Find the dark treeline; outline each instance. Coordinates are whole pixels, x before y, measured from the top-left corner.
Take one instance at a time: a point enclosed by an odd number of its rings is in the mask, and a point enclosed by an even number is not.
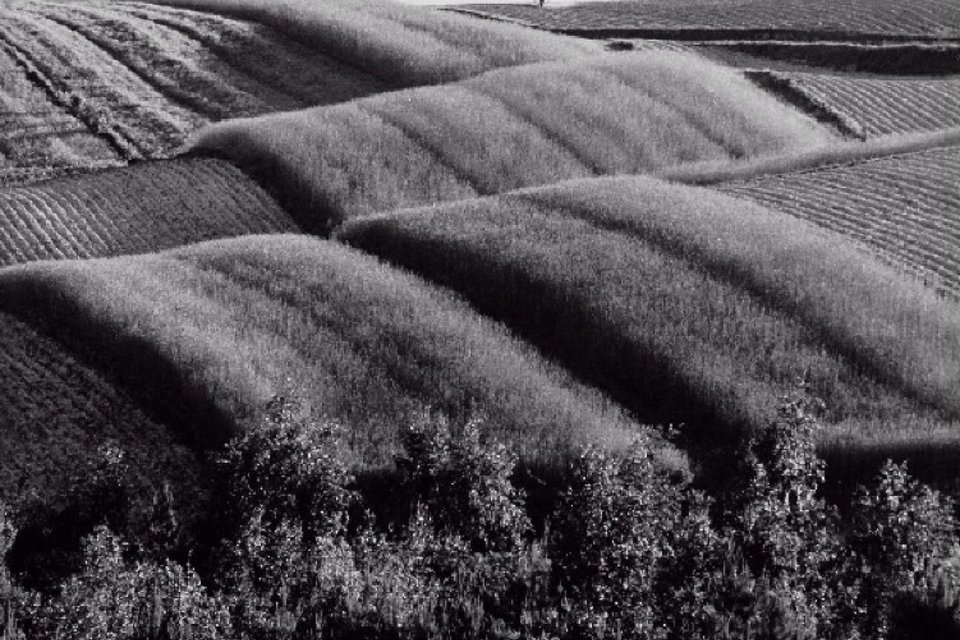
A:
[[[937,638],[960,638],[956,522],[952,500],[912,479],[905,466],[887,462],[870,485],[860,488],[843,518],[819,496],[826,467],[813,448],[819,402],[802,393],[784,401],[776,420],[741,443],[723,489],[697,490],[692,474],[663,467],[651,452],[651,437],[640,434],[631,449],[615,453],[589,448],[575,455],[557,488],[553,513],[543,518],[516,481],[517,459],[506,446],[486,439],[481,418],[454,425],[441,415],[428,415],[404,427],[390,524],[371,515],[376,496],[364,495],[347,465],[339,426],[307,417],[298,403],[280,397],[271,402],[259,427],[232,441],[217,458],[217,482],[200,515],[179,513],[175,496],[164,486],[145,501],[129,490],[123,452],[109,447],[87,483],[75,487],[56,514],[28,506],[0,517],[0,548],[7,560],[0,574],[3,638],[195,639],[439,638],[838,639]]]

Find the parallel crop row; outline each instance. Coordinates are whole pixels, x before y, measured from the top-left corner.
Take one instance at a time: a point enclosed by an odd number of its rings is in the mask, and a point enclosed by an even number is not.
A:
[[[855,122],[867,136],[941,129],[960,125],[960,79],[885,79],[852,77],[796,72],[774,72],[813,100],[839,113],[846,119]]]
[[[0,266],[35,260],[107,256],[150,251],[225,236],[295,230],[295,226],[257,186],[227,163],[213,160],[186,160],[138,165],[91,175],[61,178],[40,184],[0,190]]]
[[[960,299],[960,191],[960,147],[950,147],[811,171],[765,177],[754,180],[724,184],[718,187],[724,191],[755,200],[865,242],[896,262],[918,272],[930,285]]]

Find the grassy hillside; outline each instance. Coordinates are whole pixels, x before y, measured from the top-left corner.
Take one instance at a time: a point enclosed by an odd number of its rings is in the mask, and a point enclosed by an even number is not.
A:
[[[864,242],[891,262],[915,272],[930,286],[956,299],[960,299],[960,199],[960,145],[883,157],[809,171],[801,171],[718,184],[720,190],[753,200]]]
[[[461,83],[384,94],[337,106],[223,122],[200,131],[192,152],[226,157],[243,165],[268,186],[306,229],[323,229],[337,221],[387,209],[493,193],[570,178],[651,171],[691,161],[747,158],[786,150],[827,144],[835,139],[825,128],[776,101],[737,73],[693,55],[664,51],[650,51],[596,57],[576,63],[552,63],[495,71]]]
[[[77,478],[85,476],[98,458],[97,448],[111,441],[127,452],[127,461],[140,475],[133,481],[144,484],[169,479],[184,499],[197,489],[200,467],[195,455],[164,426],[149,416],[112,380],[73,355],[59,343],[6,313],[0,313],[0,461],[0,495],[7,503],[32,496],[45,500],[66,492]]]
[[[349,441],[362,462],[387,463],[396,449],[398,430],[410,416],[432,407],[460,417],[474,410],[487,414],[498,438],[513,442],[526,459],[555,459],[572,442],[624,443],[632,424],[599,395],[580,386],[499,327],[481,319],[466,304],[416,278],[341,245],[300,236],[279,235],[216,241],[163,253],[117,259],[29,264],[0,271],[0,308],[44,325],[71,344],[84,346],[104,370],[124,379],[134,396],[161,413],[182,406],[179,418],[195,442],[213,445],[258,415],[267,399],[290,384],[320,412],[350,425]]]
[[[35,260],[99,257],[154,251],[187,243],[246,234],[295,231],[297,226],[256,184],[228,163],[215,160],[179,160],[142,164],[91,174],[60,178],[34,185],[0,189],[0,266]]]
[[[387,214],[346,223],[342,239],[464,294],[480,311],[503,321],[588,380],[606,390],[644,419],[743,429],[762,423],[780,395],[804,372],[830,408],[831,438],[841,438],[851,448],[886,442],[922,442],[933,434],[951,434],[960,413],[960,309],[870,259],[841,237],[787,215],[713,192],[636,177],[577,181],[500,196]]]
[[[306,0],[158,0],[158,4],[163,4],[233,15],[267,24],[326,54],[343,61],[348,61],[396,86],[411,86],[444,82],[465,78],[494,68],[552,60],[571,60],[599,50],[598,46],[510,25],[478,20],[438,11],[381,0],[339,0],[335,2]]]

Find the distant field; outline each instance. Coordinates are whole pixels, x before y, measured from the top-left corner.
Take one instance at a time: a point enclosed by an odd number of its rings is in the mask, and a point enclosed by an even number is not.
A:
[[[849,123],[866,138],[887,134],[934,130],[960,126],[960,78],[954,76],[940,79],[888,78],[869,78],[798,72],[772,72],[771,75],[784,81],[794,90],[806,96],[815,103]]]
[[[0,308],[44,325],[70,344],[84,345],[104,370],[124,380],[136,398],[160,412],[174,406],[187,406],[179,415],[195,440],[213,445],[257,416],[273,393],[294,387],[318,413],[341,420],[352,429],[347,436],[360,460],[370,463],[389,463],[397,445],[398,430],[410,416],[427,408],[441,409],[456,417],[475,410],[485,413],[500,439],[510,440],[526,458],[555,460],[570,443],[590,441],[620,445],[634,426],[607,399],[579,385],[498,326],[480,318],[468,305],[416,278],[342,245],[302,236],[254,236],[206,243],[163,253],[106,260],[37,263],[0,270]]]
[[[703,189],[669,185],[646,178],[619,178],[577,181],[499,196],[348,221],[340,235],[345,241],[462,293],[481,311],[504,322],[586,380],[607,391],[644,420],[692,424],[694,441],[712,442],[733,430],[749,429],[765,422],[778,399],[804,371],[830,409],[825,440],[841,439],[849,449],[907,440],[920,446],[932,434],[953,434],[960,416],[960,308],[865,256],[854,243],[796,218]]]
[[[199,460],[168,428],[150,418],[112,381],[74,356],[61,345],[8,314],[0,312],[0,460],[0,496],[8,503],[34,495],[41,499],[50,499],[69,490],[71,482],[87,474],[90,465],[97,461],[97,448],[109,441],[120,446],[127,452],[127,461],[138,473],[132,480],[135,484],[159,483],[166,477],[185,500],[198,488]]]
[[[781,151],[825,145],[836,140],[835,134],[763,92],[737,73],[693,55],[666,51],[595,56],[577,63],[550,63],[496,71],[456,84],[380,95],[337,106],[232,121],[205,128],[193,143],[192,152],[230,158],[261,179],[305,228],[318,231],[344,219],[388,209],[493,193],[570,178],[623,173],[641,173],[698,160],[738,160]]]
[[[154,251],[187,243],[246,234],[297,231],[296,225],[259,187],[237,169],[222,161],[198,159],[145,163],[94,174],[61,178],[35,185],[0,189],[0,266],[35,260],[99,257]]]
[[[551,8],[548,0],[545,9],[539,9],[535,3],[520,5],[479,4],[466,9],[522,22],[542,28],[571,33],[611,32],[640,37],[665,37],[701,39],[728,39],[736,37],[854,40],[872,40],[960,38],[960,6],[953,0],[922,0],[906,3],[895,0],[783,0],[776,2],[765,0],[700,0],[609,2]]]
[[[918,273],[927,284],[960,300],[960,172],[960,145],[945,148],[880,158],[855,163],[726,183],[717,185],[722,191],[748,198],[815,223],[866,243],[894,262]]]

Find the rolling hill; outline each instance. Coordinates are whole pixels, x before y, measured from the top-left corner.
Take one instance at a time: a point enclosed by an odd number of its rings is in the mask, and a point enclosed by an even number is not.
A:
[[[740,74],[694,55],[665,51],[595,56],[576,63],[547,63],[495,71],[456,84],[394,92],[334,106],[225,122],[201,130],[191,148],[192,153],[227,158],[246,169],[272,192],[303,228],[322,232],[342,220],[389,209],[488,194],[570,178],[647,172],[691,161],[740,160],[781,151],[827,145],[836,139],[833,133],[756,88]]]
[[[58,178],[38,184],[0,189],[0,266],[36,260],[101,257],[154,251],[193,242],[245,234],[297,231],[296,225],[256,184],[228,163],[216,160],[187,159],[138,164],[97,173]]]
[[[780,396],[803,374],[829,407],[824,444],[842,442],[847,453],[954,439],[960,411],[957,374],[960,357],[960,315],[957,304],[941,300],[917,283],[868,258],[857,244],[792,216],[711,191],[638,177],[583,180],[485,198],[386,214],[347,222],[340,234],[342,240],[461,293],[480,311],[501,321],[647,421],[690,423],[692,441],[717,444],[733,433],[765,423]]]
[[[360,463],[389,463],[396,451],[400,426],[425,410],[443,410],[455,418],[482,411],[498,438],[513,443],[526,460],[556,460],[571,444],[591,441],[619,447],[637,426],[601,395],[578,384],[497,325],[480,318],[467,304],[417,278],[344,246],[303,236],[277,235],[213,241],[162,253],[102,260],[41,262],[0,270],[0,307],[86,354],[103,371],[125,382],[127,391],[145,407],[179,428],[182,436],[200,447],[214,446],[256,419],[269,397],[291,385],[319,414],[349,425],[348,439]]]

